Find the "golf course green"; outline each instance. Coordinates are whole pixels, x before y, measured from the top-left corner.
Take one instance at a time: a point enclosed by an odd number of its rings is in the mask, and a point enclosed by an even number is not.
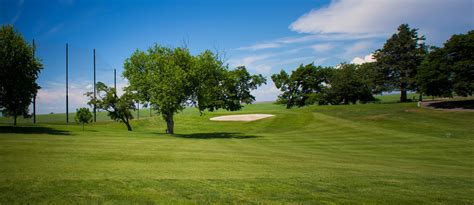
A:
[[[394,103],[388,95],[381,103],[331,106],[313,106],[291,109],[270,103],[260,103],[248,105],[238,112],[221,111],[200,113],[194,108],[187,109],[175,116],[175,135],[165,135],[166,124],[157,113],[150,117],[148,110],[142,110],[140,120],[132,120],[132,132],[127,131],[125,125],[108,120],[105,112],[99,112],[98,122],[87,126],[83,132],[80,125],[73,123],[65,125],[64,114],[38,115],[38,124],[23,123],[32,119],[21,121],[16,127],[11,124],[11,119],[0,118],[0,204],[25,203],[67,204],[72,203],[141,203],[186,204],[230,203],[267,204],[293,203],[300,204],[340,203],[389,204],[472,204],[474,200],[474,112],[447,111],[416,107],[416,103]],[[252,122],[210,122],[209,118],[223,115],[252,113],[271,114],[276,116]]]

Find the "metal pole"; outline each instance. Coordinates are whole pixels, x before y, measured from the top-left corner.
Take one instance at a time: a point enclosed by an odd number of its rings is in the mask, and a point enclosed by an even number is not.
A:
[[[152,116],[152,112],[151,103],[148,103],[148,105],[150,113],[149,112],[151,118]]]
[[[69,123],[68,108],[68,45],[66,42],[66,121],[67,125]]]
[[[96,51],[97,50],[93,49],[93,63],[94,63],[93,68],[94,70],[93,69],[94,75],[94,99],[96,99]],[[93,108],[94,118],[94,122],[96,122],[96,107],[95,103]]]
[[[140,112],[140,106],[138,101],[137,103],[137,108],[138,106],[137,115],[137,120],[139,120],[140,114],[139,110]]]
[[[36,124],[36,97],[37,93],[35,93],[33,100],[33,123]],[[35,59],[35,51],[36,49],[35,44],[35,40],[33,38],[33,56]]]
[[[114,69],[114,85],[115,91],[117,94],[116,85],[116,69]]]

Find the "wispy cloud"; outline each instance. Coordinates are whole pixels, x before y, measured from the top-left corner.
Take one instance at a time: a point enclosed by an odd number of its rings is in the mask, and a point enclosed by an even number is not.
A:
[[[330,43],[321,43],[319,44],[315,44],[310,47],[316,52],[323,52],[328,51],[334,48],[335,46],[334,44]]]
[[[261,43],[255,44],[251,46],[243,47],[238,48],[237,50],[249,50],[253,51],[272,48],[277,48],[282,46],[283,45],[275,42],[271,42],[269,43]]]
[[[21,1],[18,1],[17,9],[17,13],[16,14],[12,19],[11,24],[15,24],[18,19],[19,19],[22,14],[22,7],[24,3],[24,0],[19,0]]]
[[[428,36],[428,40],[434,39],[433,42],[440,43],[439,39],[446,39],[455,32],[464,32],[470,29],[474,26],[474,15],[472,11],[473,5],[472,0],[455,0],[451,1],[437,0],[399,0],[395,1],[387,0],[340,0],[332,2],[327,6],[312,10],[300,17],[288,27],[292,30],[300,33],[313,34],[331,34],[367,35],[365,34],[387,35],[394,32],[400,23],[408,23],[415,27],[420,27],[420,32]]]
[[[60,113],[65,112],[66,107],[65,104],[66,104],[65,83],[47,82],[44,87],[39,90],[37,96],[37,112],[42,114],[52,112]],[[82,80],[78,80],[75,82],[70,82],[68,91],[69,105],[69,111],[74,112],[76,108],[83,107],[88,107],[87,102],[88,100],[84,93],[88,92],[93,91],[93,86],[90,81]],[[127,86],[127,82],[123,80],[119,80],[117,83],[117,91],[118,95],[123,95],[123,88]]]
[[[374,48],[378,45],[373,41],[358,41],[354,43],[345,48],[343,55],[344,56],[349,59],[354,57],[355,56],[359,56],[365,53],[374,51]]]

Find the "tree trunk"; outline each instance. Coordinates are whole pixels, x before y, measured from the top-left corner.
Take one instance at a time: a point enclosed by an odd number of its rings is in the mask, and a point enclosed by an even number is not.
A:
[[[124,121],[125,125],[126,123],[127,129],[128,131],[132,131],[132,129],[128,121]]]
[[[122,122],[127,126],[127,130],[130,131],[132,131],[132,129],[129,123],[129,120],[124,118],[121,118]]]
[[[406,102],[407,100],[407,92],[405,88],[405,86],[403,83],[400,87],[400,94],[401,94],[400,98],[400,102]]]
[[[175,113],[171,112],[166,115],[167,128],[166,133],[169,134],[174,134],[174,127],[173,114]]]
[[[14,117],[14,124],[16,127],[17,123],[17,115],[15,112]]]
[[[82,123],[82,126],[84,132],[84,123]]]

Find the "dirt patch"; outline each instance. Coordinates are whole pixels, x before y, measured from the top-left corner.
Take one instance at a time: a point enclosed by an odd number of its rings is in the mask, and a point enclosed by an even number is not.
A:
[[[362,117],[359,119],[368,120],[380,120],[388,118],[391,115],[389,114],[379,114],[377,115],[373,115]]]
[[[215,121],[242,121],[246,122],[258,120],[270,117],[272,117],[275,115],[267,114],[243,114],[241,115],[229,115],[216,117],[210,118],[210,120]]]

